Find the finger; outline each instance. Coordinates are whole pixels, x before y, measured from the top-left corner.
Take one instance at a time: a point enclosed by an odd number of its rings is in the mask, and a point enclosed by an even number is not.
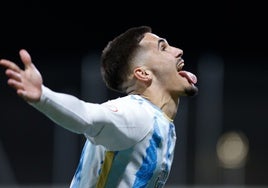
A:
[[[19,72],[21,71],[20,67],[14,63],[10,61],[5,59],[1,59],[0,61],[0,65],[4,66],[5,68],[10,69],[14,71]]]
[[[24,99],[25,100],[31,102],[31,98],[28,97],[27,91],[19,89],[17,91],[17,95]]]
[[[20,57],[25,67],[29,67],[32,63],[31,56],[30,55],[25,49],[21,49],[19,53],[20,55]]]
[[[17,90],[24,90],[22,83],[13,79],[8,79],[7,84],[11,87]]]
[[[5,72],[8,77],[17,81],[21,81],[21,74],[17,72],[10,69],[7,69],[6,72]]]
[[[27,95],[26,91],[19,89],[18,88],[17,93],[18,95],[23,98],[26,99],[26,95],[27,97],[26,93]]]

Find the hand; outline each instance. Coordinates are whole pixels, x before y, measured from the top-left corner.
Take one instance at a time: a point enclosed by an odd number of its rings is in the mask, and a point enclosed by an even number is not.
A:
[[[24,65],[24,70],[19,67],[18,65],[11,61],[5,59],[1,59],[0,62],[0,66],[2,66],[6,68],[6,69],[5,73],[8,78],[8,82],[7,80],[8,85],[15,89],[18,95],[28,102],[35,102],[39,101],[41,96],[42,90],[42,85],[43,81],[41,75],[32,62],[31,57],[27,51],[23,49],[21,49],[19,53],[21,59]]]

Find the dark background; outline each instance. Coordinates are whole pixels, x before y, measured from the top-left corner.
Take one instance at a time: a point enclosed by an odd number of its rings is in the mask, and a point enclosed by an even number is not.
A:
[[[43,1],[9,1],[1,4],[0,19],[0,58],[6,58],[20,63],[18,52],[22,47],[29,51],[35,64],[43,75],[44,83],[52,89],[73,94],[81,98],[86,99],[81,92],[81,60],[90,53],[99,54],[108,41],[131,26],[150,25],[156,34],[167,39],[170,44],[183,49],[186,67],[194,73],[198,73],[198,63],[203,54],[215,54],[221,57],[224,63],[224,74],[222,108],[222,123],[221,132],[232,130],[240,130],[248,137],[250,149],[250,156],[243,170],[244,184],[249,185],[268,185],[268,143],[267,138],[268,92],[267,83],[268,79],[267,28],[267,15],[266,5],[257,1],[251,2],[231,2],[227,1],[203,2],[184,1],[140,2],[136,1],[114,2],[85,2],[71,1],[59,3]],[[0,129],[0,143],[9,164],[10,174],[13,178],[0,178],[0,184],[33,184],[69,183],[77,164],[84,139],[82,136],[74,135],[62,129],[56,128],[52,122],[16,96],[15,92],[7,86],[3,68],[0,68],[0,112],[1,116]],[[185,138],[188,143],[186,151],[187,161],[184,181],[176,179],[176,169],[171,176],[170,184],[220,184],[221,181],[196,181],[195,176],[195,132],[199,122],[195,122],[198,96],[188,101],[188,130]],[[69,167],[67,171],[55,172],[55,137],[55,132],[62,132],[65,136],[75,140],[76,152],[67,150],[60,156],[66,160],[71,152],[72,160],[67,160],[65,165]],[[108,91],[107,99],[118,96],[118,94]],[[2,165],[7,165],[0,161],[0,172]]]

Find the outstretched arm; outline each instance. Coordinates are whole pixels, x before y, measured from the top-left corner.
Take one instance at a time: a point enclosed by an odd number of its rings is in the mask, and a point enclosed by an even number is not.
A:
[[[18,95],[31,105],[51,119],[58,124],[69,130],[80,133],[84,131],[87,127],[87,123],[84,122],[87,117],[87,109],[83,108],[85,103],[81,101],[75,97],[66,94],[54,92],[43,85],[42,77],[38,70],[32,62],[30,54],[26,50],[22,49],[19,52],[20,57],[25,67],[22,69],[15,63],[9,60],[5,59],[0,59],[0,65],[7,69],[5,72],[8,78],[7,84],[15,89]]]
[[[65,128],[75,132],[82,133],[88,126],[86,121],[88,109],[84,107],[86,103],[73,96],[61,93],[55,92],[47,88],[43,84],[42,77],[38,70],[32,62],[30,54],[26,50],[22,49],[19,52],[20,57],[25,67],[22,69],[15,63],[9,60],[5,59],[0,59],[0,65],[7,69],[5,72],[8,78],[7,84],[15,89],[18,95],[24,99],[24,100],[58,124]]]
[[[19,53],[21,59],[24,65],[24,69],[21,69],[18,65],[11,61],[5,59],[1,59],[0,62],[0,66],[2,66],[6,68],[5,72],[8,78],[8,85],[15,89],[18,95],[28,102],[35,102],[39,101],[41,96],[42,90],[42,83],[43,83],[41,75],[32,62],[30,54],[25,50],[21,49]]]

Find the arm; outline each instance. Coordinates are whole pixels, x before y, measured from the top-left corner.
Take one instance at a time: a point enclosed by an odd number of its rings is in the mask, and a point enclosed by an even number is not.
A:
[[[6,59],[0,59],[0,65],[6,68],[5,72],[8,79],[8,85],[15,89],[19,97],[20,97],[43,113],[55,122],[67,129],[68,129],[74,132],[81,133],[85,130],[87,126],[90,121],[86,122],[86,103],[79,100],[73,96],[60,93],[53,92],[44,86],[43,87],[43,82],[42,77],[40,73],[32,62],[30,54],[26,50],[22,49],[19,53],[21,60],[24,65],[24,69],[21,69],[18,65],[11,61]],[[98,105],[94,105],[97,106],[98,109]],[[95,129],[98,130],[98,128]]]
[[[64,128],[76,133],[85,134],[86,131],[89,136],[95,136],[102,129],[103,121],[104,121],[103,114],[104,109],[100,104],[88,103],[79,99],[76,97],[68,94],[56,92],[42,85],[42,94],[38,102],[29,102],[29,104],[44,114],[54,122]],[[90,126],[94,124],[96,126]]]
[[[132,97],[126,97],[114,99],[101,104],[91,103],[83,101],[71,95],[55,92],[44,86],[42,86],[42,95],[39,102],[31,103],[33,106],[59,125],[73,132],[83,134],[93,143],[104,146],[110,150],[122,150],[134,145],[148,134],[152,127],[152,122],[154,122],[154,113],[148,110],[148,105],[145,109],[146,104],[138,100],[128,99]]]

